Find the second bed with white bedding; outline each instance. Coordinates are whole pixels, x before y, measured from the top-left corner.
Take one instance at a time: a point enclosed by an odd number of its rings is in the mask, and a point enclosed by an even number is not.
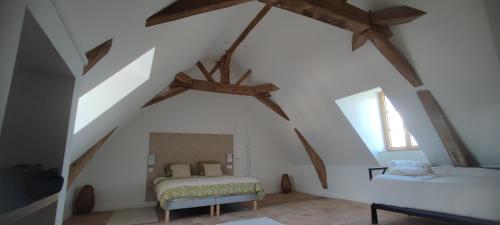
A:
[[[418,176],[380,175],[374,178],[371,183],[372,194],[374,203],[432,211],[464,216],[489,220],[500,221],[500,178],[496,177],[478,176],[444,176],[440,175]]]

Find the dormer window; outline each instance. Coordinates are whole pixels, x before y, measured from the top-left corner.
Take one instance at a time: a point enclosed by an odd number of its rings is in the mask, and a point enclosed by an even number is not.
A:
[[[382,90],[379,95],[381,114],[385,139],[386,149],[389,150],[412,150],[419,149],[418,143],[410,132],[405,125],[403,120],[399,113],[392,104],[390,100],[386,97]]]

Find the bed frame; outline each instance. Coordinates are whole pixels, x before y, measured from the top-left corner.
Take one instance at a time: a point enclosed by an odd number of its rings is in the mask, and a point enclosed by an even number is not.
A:
[[[170,220],[170,210],[180,209],[191,208],[197,207],[210,206],[210,216],[220,216],[220,205],[225,204],[242,202],[246,202],[253,201],[253,210],[257,210],[257,202],[258,198],[257,194],[243,194],[241,195],[217,196],[210,197],[197,199],[188,199],[167,201],[165,207],[164,206],[165,212],[165,221],[167,224]]]
[[[485,220],[476,218],[461,216],[450,214],[425,210],[409,208],[401,207],[390,205],[381,204],[373,203],[371,206],[371,216],[372,224],[378,224],[378,220],[377,209],[399,213],[414,216],[436,220],[453,224],[462,225],[500,225],[500,222],[496,221]],[[387,167],[380,167],[376,168],[369,168],[369,178],[371,182],[373,175],[373,171],[382,170],[382,174],[386,173]]]

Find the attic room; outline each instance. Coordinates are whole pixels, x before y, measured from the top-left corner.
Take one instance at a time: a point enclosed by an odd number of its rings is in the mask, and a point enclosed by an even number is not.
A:
[[[445,224],[480,225],[500,224],[500,89],[500,1],[494,0],[348,0],[160,0],[154,1],[108,0],[1,0],[0,73],[0,225],[127,225],[188,224],[219,225],[384,224],[441,225]]]

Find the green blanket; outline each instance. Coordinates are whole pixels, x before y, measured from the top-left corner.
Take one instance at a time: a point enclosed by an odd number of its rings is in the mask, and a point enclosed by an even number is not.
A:
[[[167,190],[162,193],[160,199],[160,204],[162,208],[166,205],[166,201],[178,199],[190,199],[203,198],[217,196],[223,196],[243,194],[247,194],[256,193],[260,201],[265,197],[265,193],[260,183],[236,183],[234,184],[219,184],[215,185],[193,186],[189,186],[173,188]]]

